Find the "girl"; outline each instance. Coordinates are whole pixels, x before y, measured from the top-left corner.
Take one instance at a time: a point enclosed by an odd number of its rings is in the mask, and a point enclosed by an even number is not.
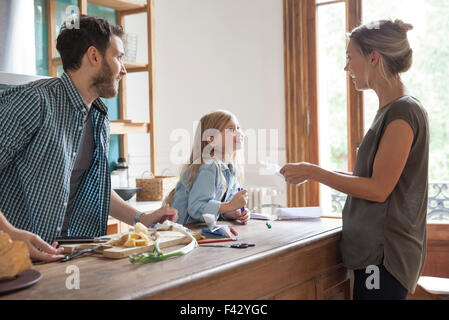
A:
[[[178,223],[187,224],[200,221],[204,222],[202,215],[207,213],[216,215],[220,218],[238,220],[245,225],[249,217],[248,209],[241,210],[247,203],[247,190],[238,191],[239,185],[238,177],[242,178],[242,172],[237,161],[238,152],[241,148],[243,138],[237,118],[229,112],[220,110],[202,117],[196,131],[194,143],[189,163],[184,167],[180,175],[180,181],[164,201],[164,206],[170,206],[178,210]]]
[[[408,92],[401,79],[400,74],[408,70],[412,63],[412,52],[406,34],[413,27],[401,21],[382,20],[377,22],[356,28],[350,34],[347,49],[347,64],[345,69],[352,78],[357,90],[373,89],[379,98],[379,110],[370,128],[359,147],[353,174],[344,174],[329,171],[309,163],[287,164],[281,171],[288,183],[296,184],[305,180],[315,180],[348,195],[343,212],[343,226],[341,248],[344,266],[354,270],[354,299],[405,299],[409,291],[414,292],[424,264],[426,245],[426,226],[429,138],[428,119],[427,114],[421,103]],[[376,276],[380,286],[373,288],[369,285]]]

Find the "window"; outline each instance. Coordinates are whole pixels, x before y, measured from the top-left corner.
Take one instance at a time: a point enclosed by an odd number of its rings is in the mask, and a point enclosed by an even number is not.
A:
[[[430,144],[428,221],[449,222],[449,113],[445,110],[449,104],[449,91],[446,84],[449,77],[449,43],[444,40],[449,31],[449,2],[436,0],[302,0],[284,0],[285,60],[286,71],[287,161],[302,161],[311,162],[336,171],[352,171],[358,147],[378,110],[378,99],[373,91],[357,92],[344,70],[345,34],[358,25],[383,18],[399,18],[414,25],[415,29],[409,32],[409,39],[414,52],[414,63],[411,70],[403,75],[404,81],[415,97],[422,102],[429,115],[431,140]],[[289,206],[319,205],[323,207],[325,215],[340,216],[346,196],[322,186],[315,186],[313,181],[300,188],[289,187],[287,196]]]
[[[449,63],[446,58],[449,54],[449,42],[441,41],[449,32],[449,22],[446,18],[449,14],[449,2],[436,0],[367,0],[317,1],[317,39],[319,134],[320,166],[334,170],[347,171],[348,155],[351,159],[351,149],[347,147],[349,142],[348,132],[360,130],[364,133],[368,130],[379,106],[376,94],[371,90],[363,92],[360,107],[363,121],[351,129],[346,119],[346,108],[351,106],[352,101],[347,102],[347,92],[352,92],[347,87],[348,83],[341,78],[346,75],[342,70],[345,63],[342,59],[345,43],[344,39],[345,21],[358,21],[356,7],[361,5],[361,22],[366,23],[385,18],[400,19],[415,26],[408,34],[414,54],[414,62],[412,68],[402,76],[405,83],[415,97],[421,101],[428,112],[430,124],[429,194],[428,221],[449,221],[449,195],[446,195],[449,185],[449,113],[445,110],[449,104],[449,91],[446,84],[449,77]],[[346,196],[322,186],[320,204],[325,212],[332,212],[332,215],[340,215]]]
[[[347,102],[346,73],[344,69],[346,56],[345,55],[345,36],[346,26],[345,13],[346,7],[344,2],[321,3],[323,4],[317,6],[317,49],[318,83],[318,112],[319,134],[319,152],[320,166],[331,170],[348,172],[347,113]],[[345,199],[345,195],[338,195],[336,191],[320,183],[320,204],[326,214],[339,215],[342,209],[342,201],[335,201]]]

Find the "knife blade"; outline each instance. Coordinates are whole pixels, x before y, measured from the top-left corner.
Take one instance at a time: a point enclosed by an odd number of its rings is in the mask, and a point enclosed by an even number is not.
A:
[[[54,241],[59,243],[57,244],[71,244],[84,243],[105,242],[111,239],[111,237],[107,237],[104,236],[100,237],[57,237]]]
[[[82,249],[73,253],[70,254],[61,259],[60,262],[65,262],[70,260],[85,253],[94,251],[95,250],[105,245],[105,243],[102,243],[90,248],[88,248]]]

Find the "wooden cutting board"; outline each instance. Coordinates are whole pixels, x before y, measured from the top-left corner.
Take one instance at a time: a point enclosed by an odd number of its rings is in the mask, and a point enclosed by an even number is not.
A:
[[[125,258],[133,254],[137,254],[145,252],[149,252],[153,251],[154,247],[154,241],[150,240],[150,244],[146,246],[134,247],[129,248],[106,245],[100,249],[103,257],[114,259],[118,259]],[[190,238],[182,233],[177,231],[157,231],[160,235],[160,247],[161,249],[177,245],[186,244],[190,243]],[[82,244],[71,244],[61,245],[64,249],[64,254],[69,254],[78,250],[86,248],[90,248],[99,244],[100,243],[84,243]],[[193,232],[193,236],[197,239],[201,239],[201,234]],[[115,235],[111,235],[111,237],[118,237],[119,233]]]

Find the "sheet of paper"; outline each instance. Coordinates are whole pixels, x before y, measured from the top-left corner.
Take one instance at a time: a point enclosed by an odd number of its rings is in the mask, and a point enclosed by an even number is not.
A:
[[[266,162],[261,162],[261,164],[265,166],[265,168],[273,174],[274,174],[284,179],[285,181],[285,177],[280,173],[280,171],[282,168],[280,165],[272,163]],[[296,186],[299,186],[309,181],[307,180],[297,184]]]
[[[173,222],[169,220],[165,220],[162,224],[160,223],[155,224],[148,228],[148,231],[157,230],[167,230],[172,226],[176,227],[190,233],[191,231],[191,230],[184,226],[180,224]]]
[[[297,207],[293,208],[280,208],[276,209],[275,214],[278,220],[282,220],[303,219],[314,219],[319,218],[322,214],[322,208],[320,207]]]
[[[274,174],[282,178],[286,178],[280,173],[280,171],[282,168],[280,165],[272,163],[266,162],[261,162],[262,166],[263,164],[265,168],[273,174]]]
[[[259,213],[255,213],[251,212],[250,214],[250,218],[252,219],[261,220],[273,220],[273,216],[265,214]]]
[[[217,225],[216,222],[216,216],[212,214],[203,214],[203,217],[209,229],[213,232],[217,231],[218,232],[222,232],[226,237],[235,238],[235,237],[230,230],[229,226],[225,225]]]

